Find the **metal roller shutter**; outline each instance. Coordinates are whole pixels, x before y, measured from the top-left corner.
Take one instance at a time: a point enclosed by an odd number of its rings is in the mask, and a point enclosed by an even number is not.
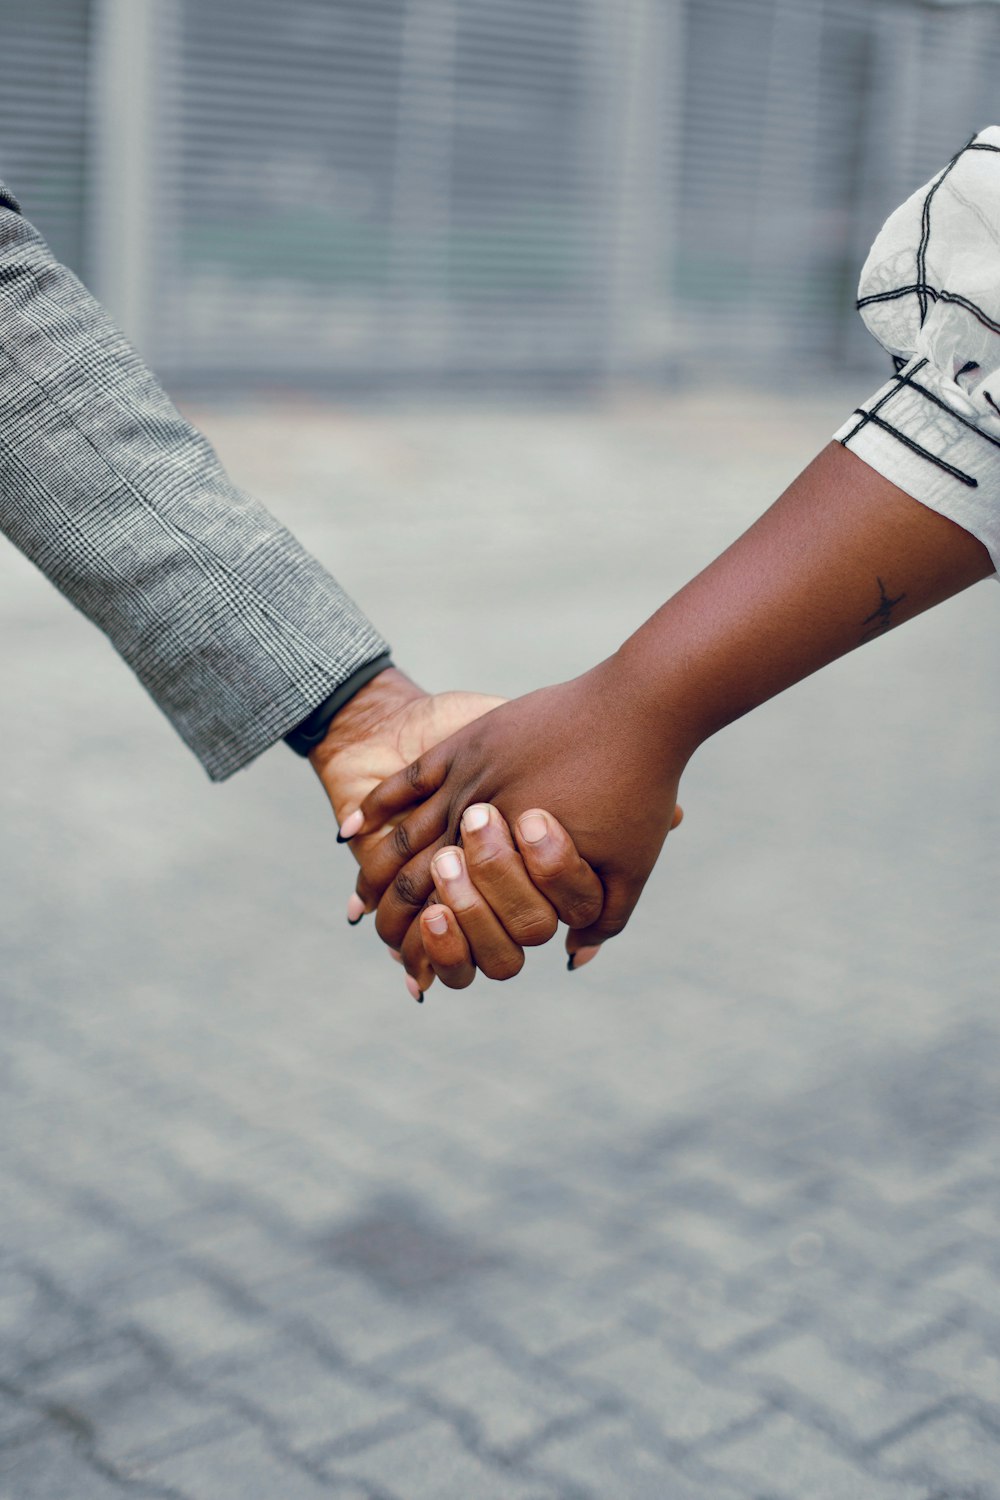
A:
[[[876,366],[879,355],[851,311],[858,270],[882,218],[976,129],[999,118],[1000,5],[912,0],[283,0],[0,0],[6,86],[0,99],[0,170],[62,258],[86,275],[160,370],[186,380],[342,382],[563,380],[660,373],[667,365],[723,369]],[[98,125],[88,128],[88,73]]]
[[[889,211],[940,167],[973,132],[1000,117],[996,81],[1000,74],[1000,8],[993,4],[946,5],[894,0],[687,0],[687,53],[683,165],[675,294],[679,330],[687,360],[776,369],[810,364],[822,369],[881,362],[879,351],[850,312],[861,265],[872,239]]]
[[[623,0],[615,11],[602,0],[287,0],[178,0],[170,115],[176,126],[174,169],[166,177],[173,249],[157,337],[158,357],[189,374],[279,376],[306,373],[354,381],[428,374],[461,378],[597,374],[609,362],[622,255],[636,257],[614,228],[622,206],[622,171],[615,149],[634,106],[636,80],[672,65],[663,47],[630,48],[636,36],[654,35],[663,0]]]
[[[0,177],[20,199],[25,213],[44,233],[58,256],[78,272],[85,273],[85,199],[87,175],[88,127],[87,89],[90,52],[90,7],[87,0],[0,0],[0,35],[3,59],[3,86],[0,92]]]

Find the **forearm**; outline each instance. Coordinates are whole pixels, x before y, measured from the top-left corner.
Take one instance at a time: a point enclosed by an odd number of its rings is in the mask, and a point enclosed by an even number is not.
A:
[[[34,228],[0,196],[0,529],[104,632],[214,778],[226,777],[290,731],[351,674],[387,651],[385,642],[325,570],[260,503],[231,484],[206,439],[183,419],[104,310],[69,271],[58,263]]]
[[[827,447],[763,516],[721,556],[661,608],[618,652],[614,666],[640,691],[650,723],[660,730],[674,760],[679,745],[684,756],[716,731],[813,672],[994,572],[987,548],[963,528],[910,497],[835,442]]]

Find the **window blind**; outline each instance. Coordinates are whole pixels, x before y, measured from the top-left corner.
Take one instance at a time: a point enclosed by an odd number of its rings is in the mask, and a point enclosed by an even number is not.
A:
[[[996,80],[1000,73],[1000,9],[991,4],[916,4],[895,0],[688,0],[683,161],[676,266],[671,295],[684,359],[777,368],[814,363],[823,369],[880,362],[878,349],[851,312],[860,267],[885,216],[945,163],[973,132],[998,118]]]
[[[991,0],[283,0],[138,0],[156,18],[150,101],[151,265],[139,279],[143,349],[156,367],[181,380],[334,382],[357,389],[369,382],[587,380],[687,369],[877,366],[880,355],[851,310],[858,271],[884,215],[939,167],[973,131],[997,120],[1000,7]],[[0,102],[0,170],[59,254],[115,302],[115,289],[87,259],[87,247],[107,247],[88,222],[102,199],[87,184],[108,179],[87,156],[102,143],[88,128],[88,84],[100,39],[93,0],[0,0],[6,83]]]
[[[0,90],[0,176],[20,200],[25,213],[43,232],[58,256],[79,272],[86,273],[84,224],[88,134],[89,3],[85,0],[0,0],[0,37],[3,59],[3,86]]]
[[[179,0],[172,92],[176,130],[175,171],[166,210],[173,221],[174,248],[158,339],[167,364],[198,375],[310,373],[349,381],[430,375],[458,378],[585,375],[600,369],[608,347],[610,306],[620,245],[613,228],[620,165],[611,147],[629,100],[629,32],[659,0],[623,0],[616,14],[601,0],[288,0],[279,7],[256,0]]]

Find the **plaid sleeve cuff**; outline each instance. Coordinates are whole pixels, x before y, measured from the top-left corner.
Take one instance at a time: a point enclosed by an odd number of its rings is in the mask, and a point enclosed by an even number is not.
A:
[[[0,189],[0,401],[3,413],[0,453],[0,529],[107,636],[214,780],[229,776],[291,732],[353,676],[386,654],[388,645],[337,582],[256,499],[233,486],[204,436],[183,419],[137,354],[74,275],[58,264],[33,226],[12,211],[10,195]]]
[[[941,394],[935,368],[924,357],[911,360],[844,423],[834,436],[842,445],[912,497],[962,526],[987,546],[996,568],[1000,566],[1000,438],[984,430],[976,409],[951,382],[946,396]]]

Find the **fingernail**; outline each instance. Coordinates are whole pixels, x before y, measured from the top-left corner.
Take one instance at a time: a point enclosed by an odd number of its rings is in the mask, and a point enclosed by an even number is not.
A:
[[[454,880],[461,876],[462,866],[459,856],[454,851],[444,851],[436,856],[433,862],[434,871],[443,881]]]
[[[543,840],[548,832],[548,823],[542,814],[532,812],[522,816],[518,823],[518,827],[522,837],[528,844],[534,844]]]
[[[442,935],[446,933],[448,929],[448,924],[446,916],[441,911],[429,914],[425,918],[425,923],[430,932],[436,935]]]
[[[341,825],[337,835],[337,841],[341,843],[347,842],[358,833],[364,822],[364,815],[361,810],[357,809],[347,817]]]
[[[471,807],[466,810],[461,819],[463,831],[471,833],[478,831],[485,827],[490,822],[490,809],[488,804],[479,804]]]
[[[389,949],[389,955],[396,963],[401,964],[403,963],[402,957],[400,951]]]
[[[347,907],[347,920],[350,926],[357,925],[365,914],[365,904],[358,894],[354,893],[350,898]]]
[[[600,953],[600,944],[581,948],[569,956],[567,964],[567,970],[573,972],[590,962]]]
[[[410,975],[406,975],[406,987],[411,997],[418,1003],[423,1003],[423,993],[420,989],[417,983]]]

